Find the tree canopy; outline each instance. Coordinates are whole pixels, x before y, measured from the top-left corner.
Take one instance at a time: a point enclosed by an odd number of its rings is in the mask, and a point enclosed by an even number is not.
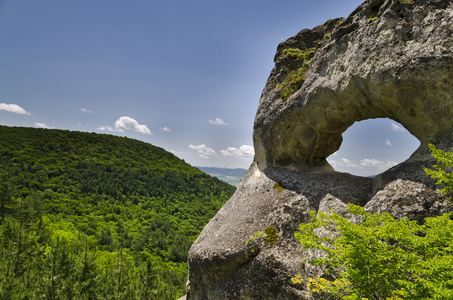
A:
[[[234,187],[204,173],[163,149],[132,139],[109,135],[58,130],[12,127],[0,126],[0,244],[0,299],[174,299],[182,295],[187,277],[187,253],[190,246],[205,225],[234,192]]]

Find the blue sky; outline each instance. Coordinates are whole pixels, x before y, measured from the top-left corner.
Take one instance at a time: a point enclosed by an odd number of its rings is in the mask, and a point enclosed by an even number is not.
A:
[[[0,0],[0,125],[53,128],[112,134],[138,139],[166,149],[193,165],[234,168],[239,167],[248,168],[253,158],[252,136],[253,122],[261,93],[273,65],[273,58],[278,44],[303,29],[320,25],[330,18],[346,17],[363,1],[355,0],[282,0],[278,1],[226,0],[135,0],[131,1],[107,0],[77,1],[47,0]],[[368,146],[370,137],[378,143],[373,149],[382,151],[368,154],[354,146],[347,147],[346,143],[354,126],[345,133],[345,147],[329,158],[337,170],[363,175],[380,173],[376,164],[402,161],[415,150],[417,141],[406,132],[395,130],[392,124],[399,125],[389,119],[368,125],[367,134],[358,139],[359,133],[352,134],[351,141]],[[369,131],[377,128],[376,138]]]

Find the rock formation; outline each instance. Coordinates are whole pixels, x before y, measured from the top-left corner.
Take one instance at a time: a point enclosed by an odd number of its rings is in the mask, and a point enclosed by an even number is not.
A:
[[[303,262],[314,254],[301,248],[293,234],[300,223],[309,221],[308,212],[313,210],[345,212],[347,203],[363,204],[367,210],[373,212],[387,211],[400,218],[422,219],[427,216],[437,215],[452,208],[436,190],[433,181],[424,174],[423,167],[430,167],[434,162],[428,151],[427,144],[432,143],[442,150],[453,151],[453,2],[449,0],[368,0],[361,5],[346,19],[329,20],[325,24],[310,30],[306,29],[279,45],[275,58],[275,65],[264,88],[255,120],[254,133],[255,160],[233,196],[203,230],[189,251],[189,275],[187,299],[312,299],[313,295],[302,285],[294,286],[289,279],[299,272],[308,277],[319,274],[319,270]],[[386,116],[400,123],[421,142],[419,149],[407,160],[372,179],[335,172],[325,159],[340,148],[343,132],[356,121]],[[260,237],[260,232],[273,232],[274,239]]]

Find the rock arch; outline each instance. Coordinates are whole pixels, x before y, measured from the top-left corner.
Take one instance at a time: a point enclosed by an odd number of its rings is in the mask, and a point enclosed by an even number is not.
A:
[[[442,145],[447,148],[453,146],[453,67],[451,27],[453,20],[449,10],[440,10],[436,16],[440,18],[440,24],[433,25],[433,16],[419,12],[416,8],[394,1],[393,6],[384,11],[376,21],[369,22],[367,9],[357,11],[339,26],[333,29],[327,24],[308,30],[304,30],[294,37],[279,45],[276,56],[276,63],[263,92],[254,125],[254,140],[256,152],[256,160],[261,170],[271,166],[289,167],[295,170],[316,167],[329,168],[325,158],[337,150],[342,142],[341,134],[356,121],[372,118],[388,117],[400,123],[422,143],[419,152],[424,152],[428,143]],[[299,90],[284,101],[279,94],[278,83],[284,80],[293,59],[285,55],[285,49],[314,49],[320,41],[315,36],[324,36],[332,30],[332,40],[315,54],[312,64]],[[356,29],[344,35],[339,34],[343,27]],[[417,19],[420,24],[409,24],[409,18]],[[390,1],[380,1],[385,8]],[[395,16],[397,10],[402,11],[400,16]],[[434,39],[432,31],[438,34]]]
[[[294,97],[289,99],[273,124],[264,133],[258,122],[255,126],[255,143],[257,150],[257,160],[258,164],[285,166],[292,165],[296,170],[302,165],[314,165],[325,164],[325,158],[339,149],[342,139],[342,133],[356,121],[374,118],[388,117],[400,123],[411,133],[421,141],[421,148],[426,149],[428,143],[452,145],[451,136],[453,129],[453,105],[451,89],[453,85],[453,70],[424,70],[440,85],[436,92],[431,89],[433,84],[432,80],[425,80],[421,78],[408,78],[404,81],[392,82],[377,80],[375,76],[366,78],[348,78],[349,82],[346,87],[336,90],[330,88],[318,87],[311,93],[299,98]],[[450,95],[446,93],[450,89]]]
[[[299,272],[308,277],[319,275],[321,271],[300,262],[314,254],[302,250],[294,237],[294,233],[300,223],[309,221],[309,210],[345,212],[346,203],[361,204],[370,212],[388,211],[395,216],[416,219],[439,214],[451,208],[450,204],[436,191],[433,182],[423,173],[423,167],[432,165],[433,161],[427,150],[427,143],[434,143],[440,149],[452,151],[453,140],[453,3],[449,0],[367,0],[345,20],[332,20],[311,30],[305,30],[279,45],[275,59],[276,64],[269,77],[262,94],[254,125],[255,159],[233,196],[203,230],[189,252],[189,275],[187,299],[313,299],[304,286],[292,286],[289,279]],[[343,132],[356,121],[387,116],[405,126],[422,144],[408,160],[371,179],[333,171],[325,159],[340,147]],[[275,244],[271,245],[261,241],[245,243],[257,231],[263,231],[270,226],[276,228],[279,236]]]

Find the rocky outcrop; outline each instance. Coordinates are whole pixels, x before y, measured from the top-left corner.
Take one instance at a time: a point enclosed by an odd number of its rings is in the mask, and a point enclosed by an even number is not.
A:
[[[335,207],[337,202],[347,201],[362,205],[370,197],[372,180],[342,173],[303,173],[270,168],[265,173],[260,171],[254,162],[245,176],[233,197],[228,201],[204,229],[190,250],[189,267],[190,292],[187,299],[297,299],[296,295],[302,297],[309,296],[305,291],[300,291],[291,286],[289,278],[299,272],[303,255],[300,245],[294,238],[294,233],[300,223],[310,221],[308,211],[322,208]],[[279,232],[275,244],[268,243],[253,233],[260,231],[264,232],[269,227],[275,227]]]
[[[370,212],[388,211],[395,216],[421,220],[425,217],[440,214],[450,209],[449,203],[436,191],[433,181],[424,174],[423,167],[432,166],[433,160],[428,152],[427,144],[432,143],[442,150],[453,151],[453,3],[449,0],[367,0],[346,19],[336,19],[310,30],[304,30],[278,46],[275,65],[264,88],[255,120],[254,131],[255,160],[233,196],[203,230],[189,251],[189,278],[187,299],[312,299],[305,286],[291,284],[290,278],[299,272],[308,277],[317,275],[321,271],[303,262],[314,254],[302,249],[293,234],[300,223],[309,221],[308,212],[312,210],[345,212],[348,202],[363,205]],[[421,141],[421,146],[409,159],[372,179],[335,172],[325,159],[340,148],[343,132],[356,121],[386,116],[400,123]],[[263,238],[260,232],[273,232],[274,239]]]

